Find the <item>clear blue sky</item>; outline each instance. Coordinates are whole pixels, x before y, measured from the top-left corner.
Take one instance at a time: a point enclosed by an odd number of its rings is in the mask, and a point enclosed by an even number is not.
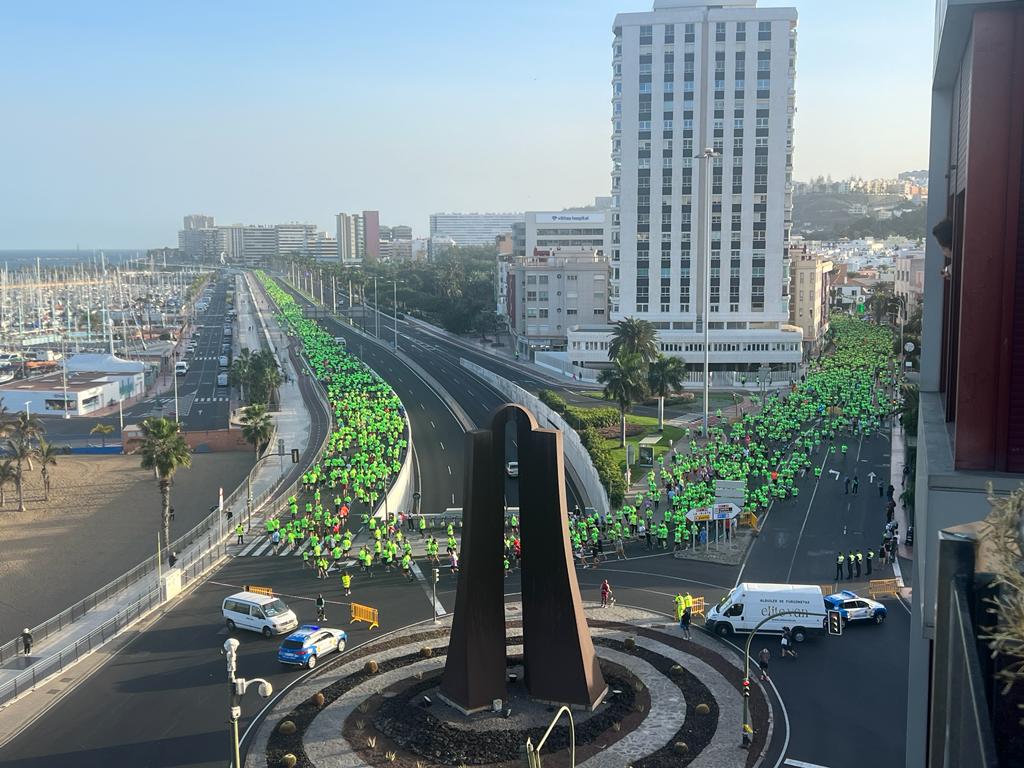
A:
[[[521,0],[500,4],[472,0],[344,2],[98,2],[7,3],[0,26],[0,248],[141,248],[174,244],[183,213],[213,214],[219,223],[307,221],[332,230],[335,211],[379,208],[383,224],[407,223],[424,235],[432,211],[494,211],[563,208],[609,192],[611,24],[616,12],[650,10],[651,0]],[[795,0],[799,13],[795,178],[819,174],[878,176],[926,166],[934,1],[930,0]]]

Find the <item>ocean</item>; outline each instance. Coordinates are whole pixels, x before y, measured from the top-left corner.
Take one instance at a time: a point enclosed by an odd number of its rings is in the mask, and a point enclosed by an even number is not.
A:
[[[34,267],[38,259],[41,268],[63,266],[78,263],[89,263],[94,260],[99,263],[101,251],[105,257],[107,264],[116,265],[130,258],[145,256],[145,249],[137,250],[88,250],[0,250],[0,266],[4,266],[11,271],[26,267]]]

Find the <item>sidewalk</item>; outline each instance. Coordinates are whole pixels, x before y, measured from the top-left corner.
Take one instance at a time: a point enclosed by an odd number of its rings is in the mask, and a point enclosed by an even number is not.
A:
[[[52,697],[21,696],[23,692],[33,689],[59,671],[68,672],[68,667],[102,646],[162,602],[157,597],[157,573],[152,572],[36,644],[31,655],[12,658],[0,669],[0,746],[28,723],[43,712],[55,701]],[[230,552],[223,546],[211,557],[211,543],[217,546],[233,533],[232,526],[245,518],[247,493],[244,485],[225,500],[225,511],[231,510],[231,523],[223,516],[205,533],[198,536],[179,556],[175,569],[181,572],[183,589],[201,579],[203,574]],[[279,438],[284,440],[286,452],[298,448],[303,454],[309,445],[312,429],[310,408],[302,396],[294,367],[283,345],[279,357],[288,382],[281,387],[281,410],[273,414]],[[251,473],[254,524],[262,520],[255,515],[281,481],[291,473],[296,465],[276,457],[277,444],[268,447],[268,458],[257,465]],[[239,325],[259,327],[270,340],[287,339],[268,309],[268,316],[255,315],[253,311],[264,299],[257,290],[255,305],[247,302],[245,315],[239,310]],[[95,664],[86,664],[81,670],[68,674],[50,685],[54,692],[63,692],[90,673]]]
[[[900,587],[905,586],[899,561],[900,557],[912,562],[914,555],[913,546],[908,546],[904,543],[908,528],[908,518],[906,508],[899,500],[899,496],[904,489],[903,482],[903,469],[906,455],[905,434],[898,418],[894,422],[891,433],[890,483],[895,488],[894,497],[897,501],[893,519],[898,523],[899,538],[898,555],[896,562],[896,575],[900,582]]]

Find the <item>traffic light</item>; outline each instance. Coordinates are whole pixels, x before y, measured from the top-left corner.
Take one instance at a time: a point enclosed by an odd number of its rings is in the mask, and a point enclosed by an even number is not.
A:
[[[439,568],[436,567],[432,569],[433,573],[433,580],[435,584],[439,582],[439,572],[440,574]]]
[[[827,629],[829,635],[841,636],[843,627],[842,617],[839,611],[833,610],[829,610],[827,619],[828,625]]]
[[[292,463],[298,464],[300,460],[300,453],[299,449],[292,449],[291,452]]]
[[[742,682],[742,694],[744,698],[750,698],[750,684],[749,679],[745,678]]]

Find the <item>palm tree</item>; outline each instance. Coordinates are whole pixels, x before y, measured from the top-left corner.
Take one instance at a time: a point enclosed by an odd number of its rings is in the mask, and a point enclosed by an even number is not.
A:
[[[19,503],[19,511],[25,512],[23,489],[23,467],[26,462],[30,464],[35,452],[33,444],[16,431],[13,436],[7,440],[7,453],[16,465],[15,481]]]
[[[644,365],[648,364],[658,356],[657,341],[657,331],[650,321],[629,317],[616,323],[612,333],[612,338],[609,348],[609,360],[613,361],[622,355],[638,355]]]
[[[621,437],[620,446],[625,448],[626,426],[626,415],[633,403],[644,396],[646,392],[645,367],[640,355],[624,355],[613,359],[611,368],[603,369],[597,380],[604,385],[603,398],[610,400],[616,400],[619,407],[621,420]]]
[[[0,462],[0,507],[4,507],[6,502],[5,494],[6,488],[10,483],[17,482],[17,472],[12,459],[7,459]]]
[[[254,404],[244,408],[241,420],[243,434],[246,440],[253,445],[258,459],[260,448],[269,441],[274,430],[273,421],[265,406],[260,404]]]
[[[274,399],[277,389],[283,382],[277,362],[272,352],[267,350],[259,353],[253,357],[251,378],[253,382],[250,386],[251,393],[250,402],[267,405]]]
[[[101,447],[105,448],[105,444],[106,436],[112,434],[114,431],[114,426],[109,424],[98,423],[90,430],[90,434],[99,434],[101,437]]]
[[[685,363],[678,357],[659,355],[648,367],[648,385],[650,393],[658,396],[658,431],[664,431],[664,406],[665,398],[682,387],[686,369]]]
[[[151,417],[141,421],[141,429],[143,436],[141,451],[142,458],[141,465],[143,469],[153,470],[157,480],[162,502],[161,515],[161,526],[165,554],[169,560],[170,550],[170,533],[171,487],[174,475],[181,468],[191,467],[191,450],[181,433],[179,424],[172,419]]]
[[[44,484],[44,497],[48,502],[50,486],[50,476],[48,470],[48,466],[56,466],[59,453],[59,449],[51,443],[40,437],[36,451],[36,455],[40,462],[41,468],[41,472]]]
[[[244,401],[249,387],[253,357],[251,351],[247,348],[243,348],[232,363],[229,373],[229,379],[232,385],[240,389],[240,397]]]
[[[32,442],[42,437],[45,432],[45,426],[40,418],[36,415],[23,412],[19,412],[17,416],[10,427],[10,433],[22,439],[31,447]],[[36,455],[31,451],[27,458],[29,472],[33,470],[32,458]]]

